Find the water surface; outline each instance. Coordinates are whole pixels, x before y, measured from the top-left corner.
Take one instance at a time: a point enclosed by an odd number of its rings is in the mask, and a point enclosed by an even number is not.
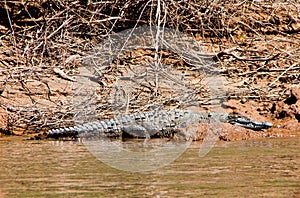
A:
[[[234,142],[219,142],[207,156],[199,158],[198,153],[199,143],[195,143],[181,156],[168,166],[151,172],[141,173],[124,172],[110,167],[97,160],[81,142],[38,141],[24,141],[18,137],[0,138],[0,197],[132,197],[294,197],[299,196],[300,190],[300,139],[296,137],[285,139],[269,139]]]

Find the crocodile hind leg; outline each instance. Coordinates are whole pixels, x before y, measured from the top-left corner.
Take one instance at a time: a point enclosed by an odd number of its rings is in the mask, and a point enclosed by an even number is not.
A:
[[[140,125],[130,125],[122,127],[122,129],[123,135],[127,135],[126,134],[133,137],[142,138],[146,138],[144,139],[148,140],[150,139],[150,135],[147,130],[147,129]]]

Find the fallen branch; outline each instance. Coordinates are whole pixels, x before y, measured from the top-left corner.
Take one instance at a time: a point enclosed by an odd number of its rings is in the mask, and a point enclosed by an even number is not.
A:
[[[244,61],[268,61],[273,60],[281,54],[279,53],[278,53],[269,57],[256,57],[258,58],[243,57],[239,56],[234,53],[230,53],[230,51],[232,51],[236,49],[239,49],[237,48],[230,48],[230,49],[222,51],[213,56],[214,61],[215,60],[219,60],[222,56],[228,55],[226,56],[231,56],[237,59],[237,60]]]
[[[298,62],[295,63],[288,68],[279,75],[273,82],[269,84],[269,87],[271,87],[285,74],[294,67],[300,63]]]
[[[52,70],[62,78],[66,80],[72,81],[74,82],[77,81],[73,78],[69,76],[63,71],[57,68],[55,68]]]

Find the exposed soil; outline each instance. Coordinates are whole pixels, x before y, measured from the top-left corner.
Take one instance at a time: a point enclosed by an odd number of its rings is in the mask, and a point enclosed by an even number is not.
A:
[[[226,94],[226,99],[223,105],[227,112],[236,112],[256,120],[272,122],[275,126],[262,132],[250,130],[224,123],[224,127],[220,140],[236,140],[258,138],[296,136],[300,136],[300,50],[300,6],[298,1],[290,1],[284,0],[274,3],[267,1],[213,1],[185,1],[173,2],[165,1],[159,12],[156,0],[147,5],[142,1],[130,1],[114,3],[102,3],[91,1],[78,1],[71,3],[67,1],[51,2],[47,0],[37,2],[23,1],[8,1],[0,3],[0,25],[0,133],[10,135],[32,136],[43,132],[51,128],[73,124],[72,99],[72,88],[78,69],[93,49],[111,33],[142,25],[155,25],[159,22],[170,28],[179,30],[201,42],[204,50],[215,60],[224,82]],[[99,90],[98,94],[100,98],[107,96],[107,89],[115,84],[116,77],[127,68],[146,63],[154,59],[154,51],[136,49],[114,61],[111,66],[101,70],[103,75],[98,82]],[[177,71],[191,71],[191,63],[173,53],[162,51],[162,62],[169,65]],[[162,95],[168,95],[169,99],[164,97],[151,102],[164,102],[169,107],[180,108],[176,102],[166,102],[178,96],[159,90]],[[97,104],[105,108],[99,114],[99,118],[108,118],[111,110],[108,105],[108,101],[103,100]],[[205,97],[205,88],[198,86],[199,97]],[[202,76],[195,76],[189,81],[196,86],[195,81]],[[143,110],[144,104],[133,110]],[[198,128],[204,129],[206,124],[199,124]],[[199,131],[199,135],[194,139],[200,139],[203,132]],[[155,18],[158,11],[161,15],[161,19]],[[204,110],[210,108],[204,105]]]

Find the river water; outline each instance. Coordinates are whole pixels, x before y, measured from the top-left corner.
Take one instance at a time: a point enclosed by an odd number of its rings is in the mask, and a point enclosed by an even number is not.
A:
[[[154,171],[141,173],[128,172],[115,169],[108,166],[95,158],[82,143],[71,141],[25,141],[18,137],[11,137],[7,138],[0,138],[0,197],[111,197],[300,197],[300,138],[251,140],[235,142],[218,142],[208,155],[202,158],[198,157],[198,149],[200,143],[194,142],[189,149],[177,159],[169,165]]]

